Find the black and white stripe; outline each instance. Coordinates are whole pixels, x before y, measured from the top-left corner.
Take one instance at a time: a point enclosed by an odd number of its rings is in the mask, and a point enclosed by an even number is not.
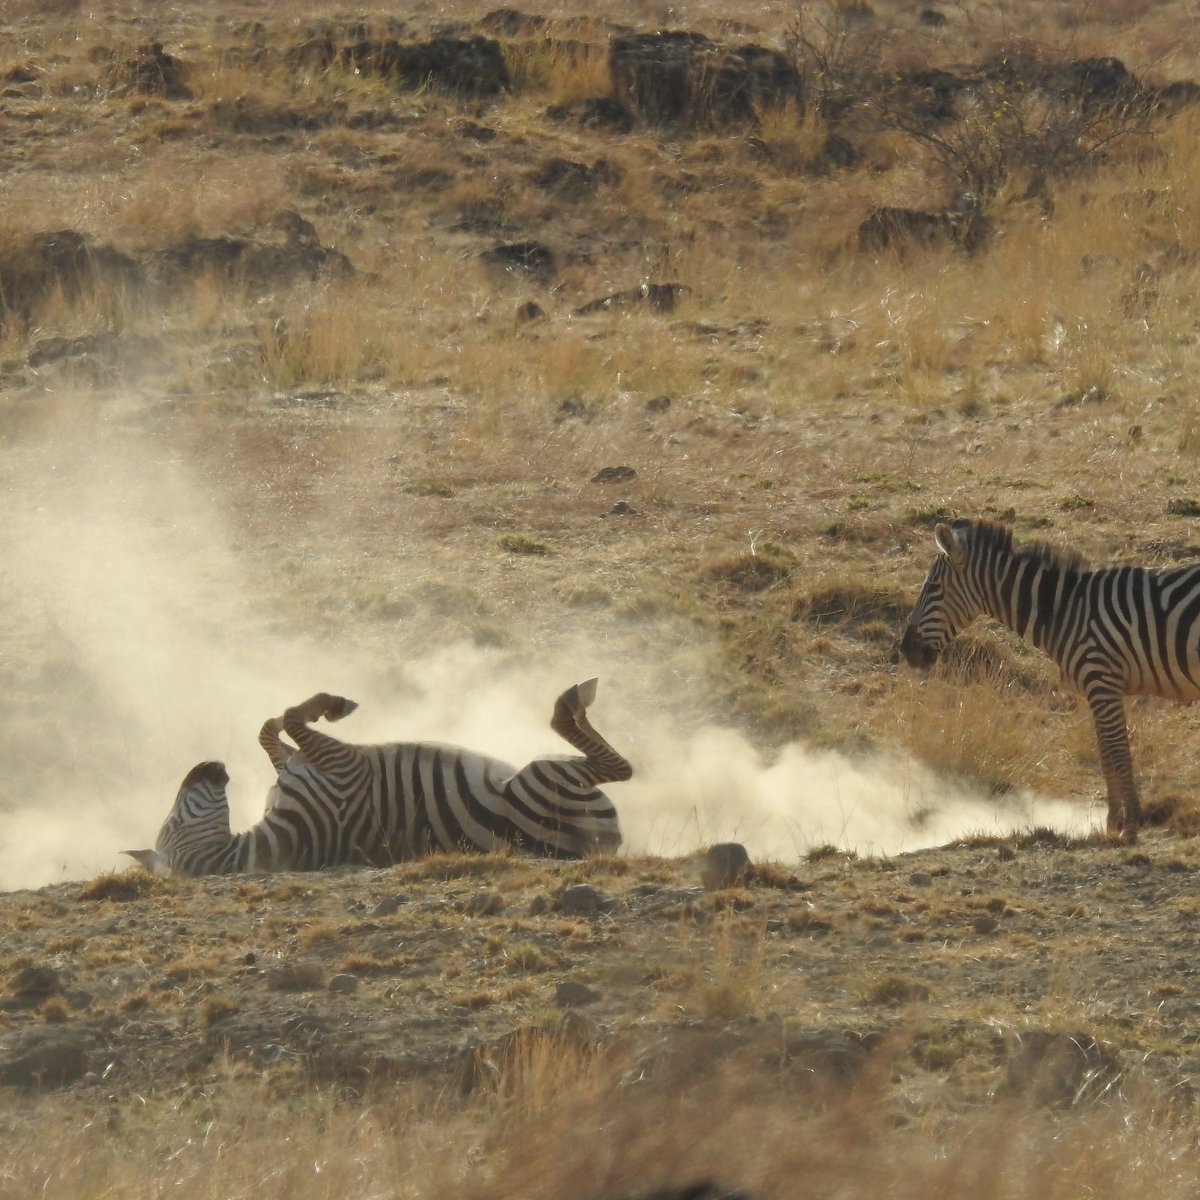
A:
[[[534,854],[567,858],[616,849],[621,842],[617,813],[597,784],[630,779],[633,769],[590,725],[585,712],[595,696],[596,679],[569,688],[557,699],[551,727],[585,756],[538,759],[518,770],[494,758],[459,748],[430,743],[400,743],[362,746],[344,743],[310,727],[315,719],[340,720],[355,709],[354,701],[321,693],[265,723],[258,739],[278,772],[262,821],[242,834],[231,834],[226,790],[228,776],[222,763],[199,763],[185,778],[153,850],[128,852],[149,868],[199,875],[282,870],[312,870],[347,864],[383,866],[434,851],[489,850],[510,846]]]
[[[960,520],[935,528],[938,551],[902,639],[900,650],[911,667],[930,668],[947,643],[976,616],[986,613],[1054,658],[1065,680],[1086,698],[1094,719],[1108,799],[1107,831],[1135,842],[1141,814],[1127,731],[1124,696],[1142,694],[1177,700],[1200,700],[1200,565],[1156,570],[1133,566],[1091,569],[1079,555],[1039,543],[1014,549],[1011,529],[997,522]]]

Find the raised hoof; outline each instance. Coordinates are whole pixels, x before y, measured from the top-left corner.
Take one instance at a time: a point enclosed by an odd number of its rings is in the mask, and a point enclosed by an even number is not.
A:
[[[331,702],[324,715],[326,720],[330,722],[336,722],[346,717],[357,709],[359,703],[344,697],[331,697]]]
[[[595,699],[598,685],[598,678],[594,677],[571,687],[559,697],[558,704],[573,716],[578,717],[583,716]]]

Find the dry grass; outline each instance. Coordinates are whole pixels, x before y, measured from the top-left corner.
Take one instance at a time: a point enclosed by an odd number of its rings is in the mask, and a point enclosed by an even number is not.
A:
[[[933,1127],[919,1116],[920,1096],[912,1096],[913,1111],[901,1118],[881,1104],[875,1078],[848,1089],[812,1081],[786,1089],[747,1065],[701,1055],[691,1064],[667,1063],[636,1081],[619,1070],[624,1064],[580,1055],[561,1042],[538,1040],[520,1048],[506,1067],[496,1092],[465,1111],[450,1100],[435,1101],[415,1089],[383,1086],[366,1112],[321,1096],[286,1105],[250,1077],[228,1079],[236,1103],[227,1104],[190,1089],[154,1120],[153,1137],[172,1151],[157,1164],[149,1191],[141,1148],[151,1129],[137,1108],[110,1108],[89,1121],[69,1121],[51,1148],[19,1119],[6,1143],[3,1195],[17,1197],[45,1184],[63,1197],[131,1190],[153,1195],[286,1194],[299,1199],[376,1192],[383,1181],[403,1178],[406,1196],[458,1195],[474,1200],[505,1196],[605,1198],[678,1192],[703,1180],[750,1195],[786,1198],[821,1191],[852,1197],[877,1196],[881,1186],[898,1199],[923,1196],[1001,1195],[1056,1200],[1085,1192],[1117,1200],[1152,1193],[1169,1198],[1191,1195],[1191,1129],[1176,1122],[1167,1110],[1134,1118],[1123,1100],[1052,1118],[1009,1105]],[[929,1043],[926,1053],[935,1062],[940,1047]]]

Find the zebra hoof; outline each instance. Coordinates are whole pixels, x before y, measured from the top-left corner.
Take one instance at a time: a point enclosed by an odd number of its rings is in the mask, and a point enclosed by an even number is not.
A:
[[[330,722],[336,722],[353,713],[358,708],[358,703],[345,697],[332,697],[330,704],[324,714],[326,720]]]
[[[575,717],[583,716],[590,705],[594,702],[597,690],[598,678],[594,677],[571,687],[560,696],[558,703],[570,714]]]

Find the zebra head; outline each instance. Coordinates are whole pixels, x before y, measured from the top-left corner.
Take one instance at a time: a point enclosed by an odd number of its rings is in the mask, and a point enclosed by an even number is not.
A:
[[[930,568],[900,644],[900,652],[909,666],[923,671],[931,668],[944,648],[982,609],[982,599],[969,565],[971,561],[971,537],[974,527],[968,519],[957,519],[950,525],[939,523],[935,528],[935,538],[939,551]]]
[[[179,789],[171,812],[159,831],[155,849],[123,851],[156,874],[165,874],[174,868],[188,869],[189,860],[197,850],[204,851],[231,839],[228,801],[226,792],[229,776],[222,762],[202,762],[193,767],[185,777]]]

